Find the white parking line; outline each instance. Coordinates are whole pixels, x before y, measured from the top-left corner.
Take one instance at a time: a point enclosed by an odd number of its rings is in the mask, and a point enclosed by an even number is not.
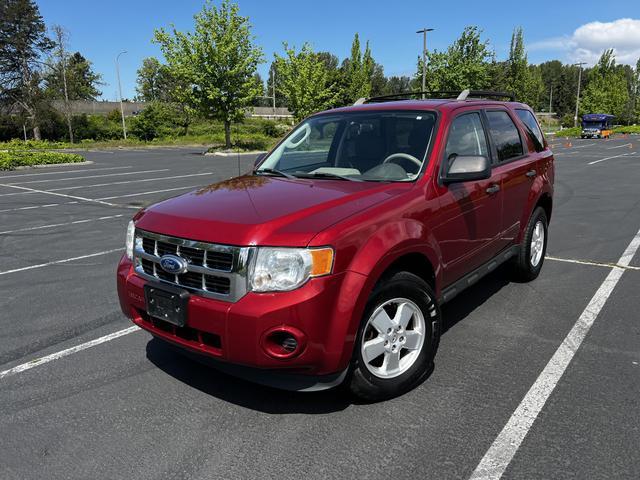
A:
[[[4,371],[0,371],[0,379],[31,369],[44,364],[73,354],[129,334],[140,330],[140,328],[136,326],[132,326],[95,339],[66,349],[43,357],[38,358]]]
[[[0,276],[41,268],[53,265],[68,263],[76,260],[80,260],[104,255],[124,250],[121,246],[120,248],[117,248],[99,252],[81,256],[66,259],[58,260],[53,261],[45,263],[18,268],[5,271],[0,271]]]
[[[637,153],[635,152],[631,152],[630,154],[626,154],[628,153],[612,156],[604,158],[594,161],[588,163],[588,165],[592,165],[595,164],[608,160],[616,158],[624,157],[630,155]]]
[[[625,147],[629,147],[633,145],[631,143],[627,143],[625,144],[611,147],[607,147],[607,149],[615,149]]]
[[[640,232],[639,230],[618,261],[618,266],[613,267],[607,277],[600,286],[579,318],[529,390],[470,477],[473,480],[496,480],[501,478],[528,432],[567,368],[621,277],[640,247]]]
[[[59,206],[64,205],[77,204],[81,202],[75,201],[71,201],[73,202],[56,203],[41,205],[30,206],[22,207],[7,209],[0,210],[0,213],[11,212],[16,211],[29,210],[43,208],[47,208]]]
[[[129,184],[134,183],[140,183],[158,181],[171,180],[176,179],[196,177],[200,176],[213,175],[213,172],[206,172],[204,173],[190,174],[173,176],[133,180],[99,184],[79,186],[68,187],[52,189],[46,191],[54,192],[73,189],[80,188],[91,188],[115,185]]]
[[[125,214],[117,214],[119,215],[104,216],[97,218],[85,219],[62,223],[42,225],[41,226],[29,227],[14,230],[0,231],[0,235],[10,234],[14,233],[30,231],[52,228],[71,225],[80,224],[98,221],[101,221],[118,218],[125,216]]]
[[[601,267],[606,268],[611,268],[615,267],[622,268],[628,270],[636,270],[640,271],[640,267],[630,266],[624,266],[617,264],[599,262],[583,260],[573,259],[568,259],[550,256],[546,255],[545,259],[549,260],[554,261],[584,265]]]
[[[191,186],[179,187],[167,189],[150,191],[129,194],[98,198],[98,200],[108,200],[120,198],[134,197],[139,196],[148,195],[157,193],[161,193],[187,189],[193,189],[199,187],[199,185],[193,185]]]
[[[595,143],[590,143],[592,144],[587,144],[575,146],[569,147],[567,148],[575,149],[584,148],[593,146],[598,145]]]
[[[63,178],[59,178],[39,180],[32,180],[25,182],[14,182],[8,185],[24,185],[28,184],[39,183],[65,181],[84,179],[93,178],[99,178],[117,176],[134,175],[138,174],[153,173],[169,171],[169,169],[157,169],[155,170],[137,171],[117,173],[94,175],[71,177]]]
[[[191,185],[189,186],[179,187],[168,189],[148,191],[129,194],[105,197],[94,199],[97,200],[108,200],[140,196],[153,194],[181,190],[188,190],[200,187],[200,185]],[[81,202],[75,201],[70,201],[72,202],[57,203],[42,205],[29,206],[0,210],[0,213],[35,209],[77,204]]]
[[[134,168],[131,166],[124,166],[120,167],[115,167],[93,168],[88,168],[73,170],[65,170],[53,172],[30,173],[24,174],[13,175],[5,176],[0,176],[0,181],[8,178],[18,178],[30,176],[53,175],[60,174],[81,172],[90,171],[102,171],[123,169],[127,169]]]
[[[204,173],[192,174],[163,177],[157,177],[145,179],[122,181],[98,184],[69,186],[45,190],[42,192],[57,192],[61,191],[85,188],[93,188],[107,186],[127,184],[169,180],[194,177],[201,176],[212,175],[214,172],[206,172]],[[0,197],[22,195],[34,193],[32,192],[25,191],[23,192],[16,192],[0,194]],[[11,186],[13,185],[7,184],[5,186]],[[0,186],[4,186],[1,183]]]
[[[101,204],[106,206],[124,208],[138,208],[136,207],[122,206],[115,204],[99,200],[92,199],[84,197],[70,195],[58,193],[50,192],[52,191],[39,190],[21,186],[4,184],[0,184],[0,186],[8,187],[38,193],[46,194],[63,197],[87,202],[91,202]]]

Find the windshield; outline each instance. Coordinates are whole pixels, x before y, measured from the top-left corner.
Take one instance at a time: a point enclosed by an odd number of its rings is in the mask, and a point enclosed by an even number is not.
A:
[[[583,121],[582,123],[582,127],[585,128],[595,128],[600,129],[604,126],[604,121]]]
[[[300,124],[266,159],[255,172],[259,174],[277,174],[305,178],[321,178],[363,181],[410,181],[415,179],[421,171],[436,119],[435,113],[427,111],[379,111],[373,112],[330,114],[311,117]]]

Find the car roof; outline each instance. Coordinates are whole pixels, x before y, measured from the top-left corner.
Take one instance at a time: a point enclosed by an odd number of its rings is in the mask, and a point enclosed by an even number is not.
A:
[[[388,101],[377,103],[367,103],[337,108],[318,113],[323,114],[372,111],[409,110],[413,111],[420,110],[452,111],[458,108],[465,106],[491,107],[494,106],[508,106],[512,108],[521,108],[530,109],[527,105],[519,102],[512,102],[481,99],[469,99],[465,100],[445,99],[419,99],[415,100],[404,100]]]

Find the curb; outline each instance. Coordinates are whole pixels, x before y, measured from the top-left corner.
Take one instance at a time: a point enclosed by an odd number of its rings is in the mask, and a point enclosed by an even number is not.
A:
[[[86,165],[93,164],[93,161],[84,161],[82,162],[72,162],[53,164],[48,164],[20,166],[14,168],[12,171],[21,170],[36,169],[67,166]]]
[[[251,151],[247,152],[208,152],[204,153],[205,156],[209,156],[230,157],[235,157],[239,155],[255,155],[260,154],[267,153],[267,151]]]

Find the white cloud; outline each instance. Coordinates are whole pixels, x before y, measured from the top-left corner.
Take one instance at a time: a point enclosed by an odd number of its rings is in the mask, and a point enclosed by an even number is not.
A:
[[[640,19],[623,18],[610,22],[591,22],[578,27],[571,36],[551,38],[533,43],[528,46],[528,50],[564,50],[568,60],[572,62],[584,61],[591,65],[596,63],[604,50],[613,47],[617,63],[635,65],[640,57]]]

